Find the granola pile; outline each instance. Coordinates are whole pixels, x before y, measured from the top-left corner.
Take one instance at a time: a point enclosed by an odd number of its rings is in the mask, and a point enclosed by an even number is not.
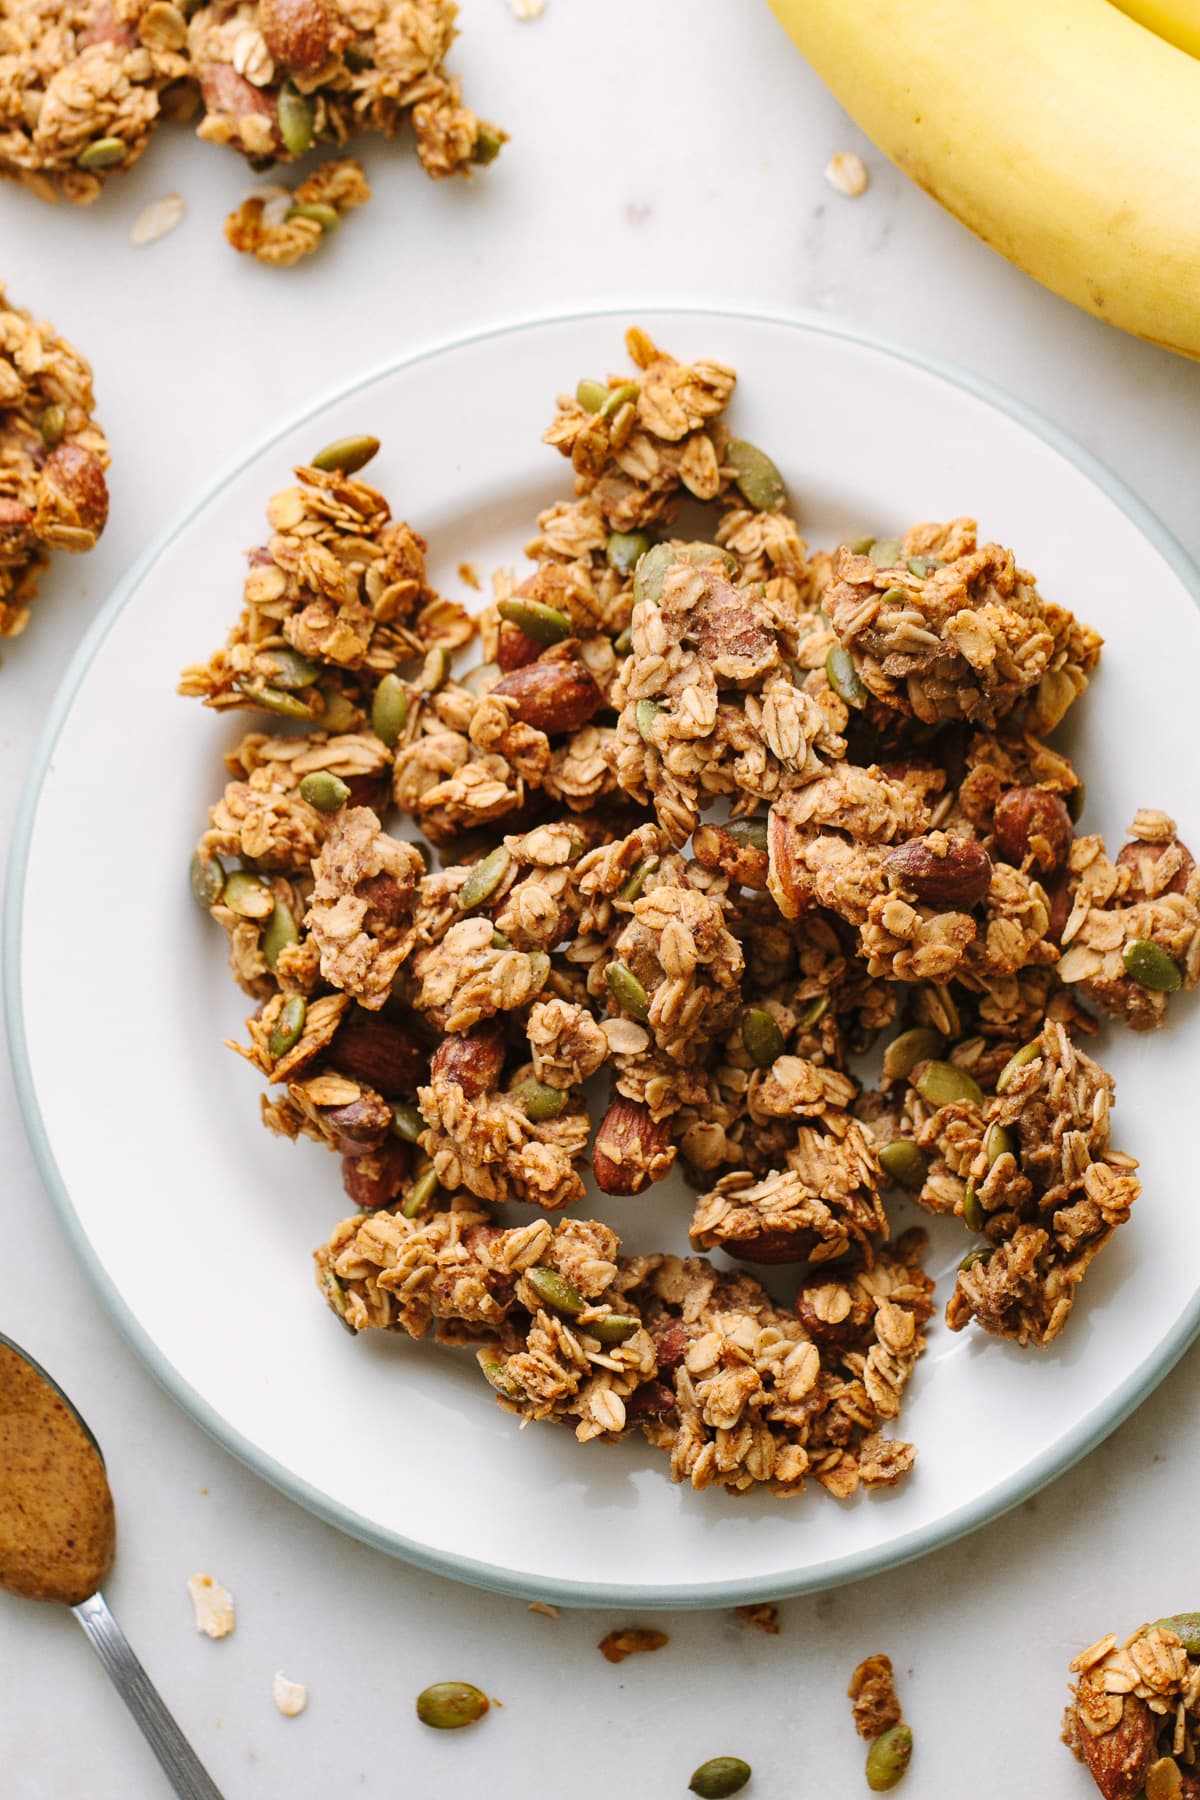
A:
[[[161,117],[187,118],[199,111],[198,136],[237,149],[257,170],[299,158],[313,146],[340,145],[363,130],[393,137],[409,122],[421,163],[437,179],[492,161],[506,136],[463,105],[458,81],[444,69],[458,10],[452,0],[208,0],[201,4],[155,0],[79,0],[65,7],[46,0],[8,0],[0,13],[0,174],[18,180],[43,200],[93,201],[107,176],[134,166]]]
[[[966,519],[810,554],[773,461],[725,422],[736,376],[719,362],[680,363],[632,329],[633,374],[581,380],[545,434],[574,469],[573,493],[538,516],[525,576],[497,575],[493,602],[476,617],[429,586],[423,540],[361,476],[375,439],[329,445],[269,502],[266,541],[249,553],[242,610],[222,648],[183,675],[182,693],[260,717],[235,748],[192,866],[193,891],[227,935],[234,977],[257,1004],[241,1052],[266,1079],[265,1124],[335,1150],[354,1212],[316,1253],[320,1287],[344,1324],[472,1345],[502,1408],[568,1425],[581,1442],[639,1431],[682,1482],[794,1494],[812,1477],[838,1496],[897,1481],[913,1463],[913,1445],[891,1434],[934,1307],[918,1230],[893,1239],[884,1196],[901,1190],[970,1233],[946,1319],[1025,1344],[1049,1344],[1063,1328],[1085,1272],[1137,1199],[1136,1163],[1111,1141],[1112,1080],[1083,1047],[1099,1010],[1140,1030],[1162,1023],[1168,994],[1200,981],[1200,879],[1169,818],[1144,810],[1114,863],[1099,838],[1074,835],[1083,784],[1042,735],[1086,688],[1100,641]],[[695,1192],[690,1254],[628,1255],[606,1223],[581,1217],[588,1164],[602,1194],[641,1195],[677,1167]],[[708,539],[672,535],[684,501],[708,506]],[[793,1268],[790,1305],[745,1269],[743,1265]],[[858,1058],[886,1031],[881,1079],[865,1087]],[[531,1222],[495,1212],[510,1200],[541,1209]],[[415,827],[416,844],[388,831],[395,813]]]
[[[107,521],[108,499],[105,471],[109,462],[108,442],[93,416],[92,369],[76,349],[25,310],[9,304],[0,285],[0,637],[18,635],[28,622],[30,604],[51,550],[84,551],[93,548]]]
[[[1079,1761],[1086,1765],[1105,1800],[1193,1800],[1200,1795],[1200,1767],[1197,1763],[1197,1746],[1200,1741],[1200,1614],[1176,1615],[1141,1627],[1122,1643],[1111,1632],[1077,1656],[1069,1666],[1078,1678],[1063,1719],[1063,1740]]]

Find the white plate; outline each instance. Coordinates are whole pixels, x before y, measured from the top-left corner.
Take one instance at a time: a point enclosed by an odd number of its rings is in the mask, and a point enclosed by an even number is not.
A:
[[[1100,1054],[1117,1076],[1116,1141],[1142,1159],[1146,1195],[1091,1273],[1064,1339],[1041,1355],[935,1325],[900,1425],[921,1447],[913,1476],[892,1493],[836,1503],[818,1487],[793,1502],[677,1489],[644,1443],[579,1448],[568,1433],[517,1424],[493,1406],[469,1356],[373,1334],[355,1341],[337,1328],[313,1288],[308,1253],[345,1211],[335,1160],[261,1130],[254,1073],[221,1046],[248,1009],[224,968],[223,942],[187,895],[188,854],[222,778],[220,751],[242,729],[174,696],[177,671],[221,641],[239,606],[243,549],[261,540],[265,500],[321,442],[368,429],[385,442],[370,476],[430,540],[432,580],[450,594],[464,593],[456,565],[516,564],[538,509],[570,491],[567,465],[539,441],[556,393],[623,363],[622,326],[635,317],[677,355],[719,357],[740,371],[733,422],[779,460],[810,542],[968,512],[1037,572],[1044,592],[1100,627],[1109,642],[1100,675],[1073,715],[1072,747],[1088,781],[1087,825],[1118,837],[1139,803],[1165,807],[1195,839],[1197,574],[1158,524],[1093,461],[1013,403],[939,367],[823,321],[639,307],[510,326],[413,355],[318,405],[226,473],[130,574],[81,650],[56,703],[18,830],[8,899],[6,987],[17,1077],[30,1134],[73,1243],[132,1342],[164,1385],[223,1443],[282,1490],[348,1531],[419,1564],[502,1590],[570,1602],[702,1605],[784,1595],[879,1570],[977,1527],[1046,1482],[1110,1431],[1167,1371],[1197,1329],[1200,1209],[1192,1203],[1198,1008],[1177,1002],[1165,1037],[1105,1033]],[[607,1211],[636,1247],[685,1247],[688,1200],[681,1186]],[[952,1231],[934,1240],[941,1302],[960,1241]]]

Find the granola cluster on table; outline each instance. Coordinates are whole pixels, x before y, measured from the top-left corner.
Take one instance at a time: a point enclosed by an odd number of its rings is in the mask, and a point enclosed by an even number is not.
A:
[[[793,1493],[813,1477],[837,1495],[898,1480],[915,1451],[891,1432],[933,1308],[919,1230],[892,1240],[884,1193],[906,1189],[927,1212],[960,1218],[969,1241],[946,1317],[1025,1344],[1049,1344],[1063,1328],[1085,1272],[1138,1197],[1135,1162],[1111,1142],[1112,1080],[1082,1046],[1099,1010],[1140,1030],[1162,1023],[1168,994],[1200,981],[1200,876],[1168,817],[1143,810],[1113,862],[1098,837],[1075,835],[1083,783],[1044,736],[1088,685],[1101,642],[966,519],[810,554],[773,462],[724,423],[736,376],[719,362],[679,363],[636,329],[627,334],[634,374],[582,380],[545,435],[573,467],[574,493],[538,516],[526,577],[497,576],[494,602],[475,618],[429,586],[423,541],[360,476],[374,439],[330,445],[268,504],[269,536],[250,553],[242,610],[224,645],[181,684],[209,707],[272,715],[237,743],[191,869],[195,894],[227,934],[233,974],[257,1004],[241,1052],[267,1080],[266,1125],[333,1149],[355,1211],[316,1254],[323,1293],[345,1324],[473,1345],[503,1408],[568,1424],[581,1441],[637,1431],[667,1454],[675,1480]],[[588,1163],[603,1194],[641,1195],[677,1166],[696,1192],[689,1255],[628,1255],[606,1223],[578,1216]],[[745,1265],[794,1265],[794,1302],[781,1305],[747,1269],[709,1260],[718,1251]],[[688,498],[710,507],[706,542],[674,535],[676,508]],[[865,1088],[855,1059],[886,1032],[881,1083]],[[493,1209],[512,1200],[551,1214],[514,1222]],[[414,845],[386,829],[395,812],[420,834]]]
[[[1196,1800],[1200,1793],[1200,1764],[1196,1761],[1200,1735],[1200,1614],[1180,1614],[1140,1627],[1122,1643],[1111,1632],[1077,1656],[1069,1666],[1078,1678],[1064,1717],[1063,1740],[1090,1772],[1104,1800]]]
[[[257,169],[295,160],[315,146],[338,146],[362,131],[394,137],[408,122],[424,169],[437,179],[493,160],[506,136],[463,105],[458,81],[445,68],[458,10],[452,0],[192,0],[79,0],[64,6],[45,0],[8,0],[0,13],[0,175],[16,179],[43,199],[90,203],[110,175],[131,168],[144,152],[160,119],[199,116],[199,137],[236,149]]]
[[[11,305],[0,285],[0,637],[18,635],[26,625],[41,573],[53,550],[90,551],[105,527],[109,505],[105,473],[110,458],[106,437],[91,415],[94,404],[91,367],[73,346],[25,310]]]

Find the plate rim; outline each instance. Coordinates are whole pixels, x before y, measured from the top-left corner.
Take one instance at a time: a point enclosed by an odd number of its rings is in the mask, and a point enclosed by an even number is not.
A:
[[[68,1242],[100,1302],[142,1364],[182,1410],[225,1450],[280,1493],[331,1526],[414,1567],[501,1594],[579,1607],[635,1606],[649,1610],[697,1610],[816,1592],[885,1572],[955,1542],[1007,1512],[1063,1474],[1120,1426],[1167,1375],[1200,1332],[1200,1286],[1173,1329],[1111,1395],[1018,1473],[938,1520],[883,1544],[777,1576],[665,1585],[586,1581],[521,1573],[416,1542],[353,1511],[277,1461],[224,1419],[166,1357],[117,1290],[90,1241],[57,1165],[37,1099],[26,1037],[21,967],[24,896],[36,810],[63,725],[104,639],[167,548],[241,471],[308,419],[403,369],[480,343],[548,326],[665,314],[779,326],[851,342],[922,370],[973,396],[1034,433],[1101,489],[1167,563],[1200,608],[1200,568],[1161,519],[1105,462],[1031,405],[948,359],[904,344],[866,326],[803,308],[645,297],[533,310],[428,339],[323,392],[260,434],[249,447],[223,465],[170,518],[116,584],[79,644],[56,690],[26,772],[10,845],[5,891],[0,973],[14,1087],[33,1158]]]

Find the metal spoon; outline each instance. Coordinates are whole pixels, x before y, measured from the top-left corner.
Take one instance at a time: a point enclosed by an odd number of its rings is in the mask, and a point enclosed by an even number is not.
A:
[[[114,1508],[99,1446],[83,1419],[51,1377],[8,1338],[0,1334],[0,1585],[26,1598],[57,1601],[70,1607],[181,1800],[221,1800],[221,1796],[155,1690],[98,1589],[112,1561],[115,1539]]]

